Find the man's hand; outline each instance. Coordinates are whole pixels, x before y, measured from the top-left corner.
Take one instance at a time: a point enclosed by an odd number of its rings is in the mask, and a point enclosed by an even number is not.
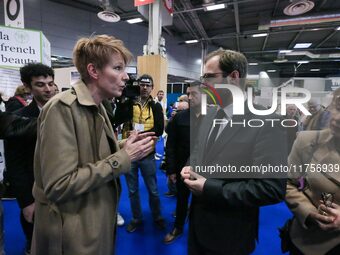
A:
[[[22,209],[23,215],[26,221],[30,223],[33,223],[33,219],[35,208],[35,203],[33,203],[28,206]]]
[[[203,192],[203,188],[206,181],[206,178],[194,172],[190,166],[189,166],[182,168],[181,174],[183,181],[188,187],[191,191],[193,193],[197,195],[201,194]]]
[[[149,154],[154,150],[154,145],[157,138],[157,137],[154,136],[154,132],[149,132],[140,134],[136,132],[133,132],[126,141],[123,147],[123,148],[127,153],[129,156],[131,161],[133,162],[139,160],[143,158]]]

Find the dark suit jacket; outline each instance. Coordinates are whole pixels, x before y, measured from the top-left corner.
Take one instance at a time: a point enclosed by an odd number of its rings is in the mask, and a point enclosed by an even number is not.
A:
[[[34,119],[22,117],[16,115],[11,113],[4,112],[0,112],[0,139],[9,139],[15,137],[19,137],[36,136],[37,124],[37,120],[35,117]]]
[[[237,255],[248,254],[254,250],[258,232],[258,215],[260,206],[276,203],[284,199],[286,179],[278,179],[232,178],[214,178],[208,176],[201,196],[194,196],[191,208],[190,223],[191,233],[194,233],[199,243],[204,247],[219,254]],[[287,155],[285,131],[278,127],[270,127],[267,122],[263,127],[258,128],[244,127],[237,125],[225,128],[207,153],[205,149],[207,140],[216,112],[216,108],[210,108],[207,115],[202,121],[202,125],[199,132],[199,140],[196,148],[193,152],[191,163],[193,167],[205,165],[234,165],[238,170],[242,166],[248,166],[264,164],[279,165],[287,165]],[[245,116],[233,116],[233,121],[240,122],[244,119],[265,119],[261,116],[255,116],[245,107]],[[272,115],[266,118],[273,118]]]
[[[35,201],[32,195],[32,191],[34,180],[33,167],[33,163],[36,140],[37,131],[35,131],[35,134],[27,137],[16,137],[9,139],[5,140],[5,146],[6,172],[6,177],[12,187],[20,207],[23,208],[29,205]],[[19,110],[15,113],[19,116],[30,118],[38,118],[40,111],[34,99],[31,104]]]

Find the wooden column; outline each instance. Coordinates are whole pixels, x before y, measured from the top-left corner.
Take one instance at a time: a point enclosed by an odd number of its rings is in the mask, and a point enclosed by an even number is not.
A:
[[[144,56],[138,56],[137,61],[137,68],[138,76],[139,76],[143,74],[147,74],[151,75],[154,81],[154,87],[152,93],[152,97],[156,96],[158,90],[163,90],[165,93],[165,97],[166,99],[167,85],[167,72],[168,68],[167,59],[164,58],[159,55],[146,55]]]

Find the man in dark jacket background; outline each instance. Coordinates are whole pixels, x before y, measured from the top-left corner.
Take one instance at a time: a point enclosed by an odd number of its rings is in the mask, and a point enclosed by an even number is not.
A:
[[[14,137],[5,141],[5,155],[7,172],[6,177],[10,184],[17,199],[21,212],[20,218],[22,227],[27,241],[26,248],[26,254],[30,254],[30,249],[33,231],[34,211],[34,199],[32,194],[32,190],[34,181],[33,168],[33,163],[36,140],[36,130],[34,136]],[[27,106],[15,112],[16,115],[30,119],[34,119],[38,117],[42,108],[48,100],[55,95],[54,78],[54,73],[53,69],[40,63],[29,63],[21,68],[20,71],[21,79],[24,85],[29,89],[33,96],[33,101]]]

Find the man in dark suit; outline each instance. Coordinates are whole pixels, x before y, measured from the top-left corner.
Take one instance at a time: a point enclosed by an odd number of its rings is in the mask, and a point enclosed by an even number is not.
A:
[[[200,104],[201,94],[199,89],[199,85],[193,84],[187,88],[187,93],[189,100],[189,104],[190,108],[177,112],[175,116],[173,116],[167,127],[166,131],[168,135],[165,151],[166,151],[166,163],[167,167],[166,171],[171,182],[176,184],[177,195],[176,210],[176,217],[173,229],[164,238],[163,242],[167,244],[172,243],[176,238],[182,234],[187,215],[190,192],[188,188],[180,177],[181,169],[185,166],[190,154],[190,139],[198,137],[196,133],[190,132],[190,125],[198,126],[200,119]]]
[[[236,172],[246,167],[265,165],[286,165],[286,139],[284,129],[275,125],[271,125],[264,121],[264,125],[260,127],[251,127],[247,125],[249,119],[263,119],[267,116],[257,116],[250,112],[245,101],[245,111],[243,115],[232,114],[233,101],[232,94],[222,89],[219,93],[223,103],[218,107],[211,107],[207,109],[207,114],[202,121],[198,136],[199,141],[190,155],[191,161],[191,167],[187,166],[182,169],[181,175],[185,183],[194,194],[191,207],[189,226],[189,235],[188,254],[193,255],[199,254],[230,255],[241,255],[250,254],[255,248],[255,244],[258,234],[258,218],[260,206],[277,203],[283,199],[285,194],[285,179],[274,178],[268,178],[237,173],[207,174],[197,174],[200,167],[207,166],[233,167]],[[233,51],[220,49],[209,54],[205,60],[204,67],[203,83],[214,84],[232,84],[244,91],[247,71],[247,61],[243,54]],[[217,130],[212,125],[215,119],[224,119],[227,125],[220,125]]]
[[[34,199],[32,194],[32,190],[34,181],[33,168],[33,163],[36,140],[36,131],[35,134],[31,136],[8,139],[5,142],[5,155],[7,172],[6,177],[12,187],[18,202],[21,212],[20,218],[22,227],[27,240],[26,250],[26,254],[30,254],[30,248],[33,230],[34,210]],[[20,70],[21,79],[24,85],[29,89],[33,96],[33,101],[27,106],[15,112],[19,116],[31,119],[36,118],[39,116],[40,111],[47,101],[55,95],[54,78],[54,73],[53,69],[40,63],[31,63],[22,67]]]

